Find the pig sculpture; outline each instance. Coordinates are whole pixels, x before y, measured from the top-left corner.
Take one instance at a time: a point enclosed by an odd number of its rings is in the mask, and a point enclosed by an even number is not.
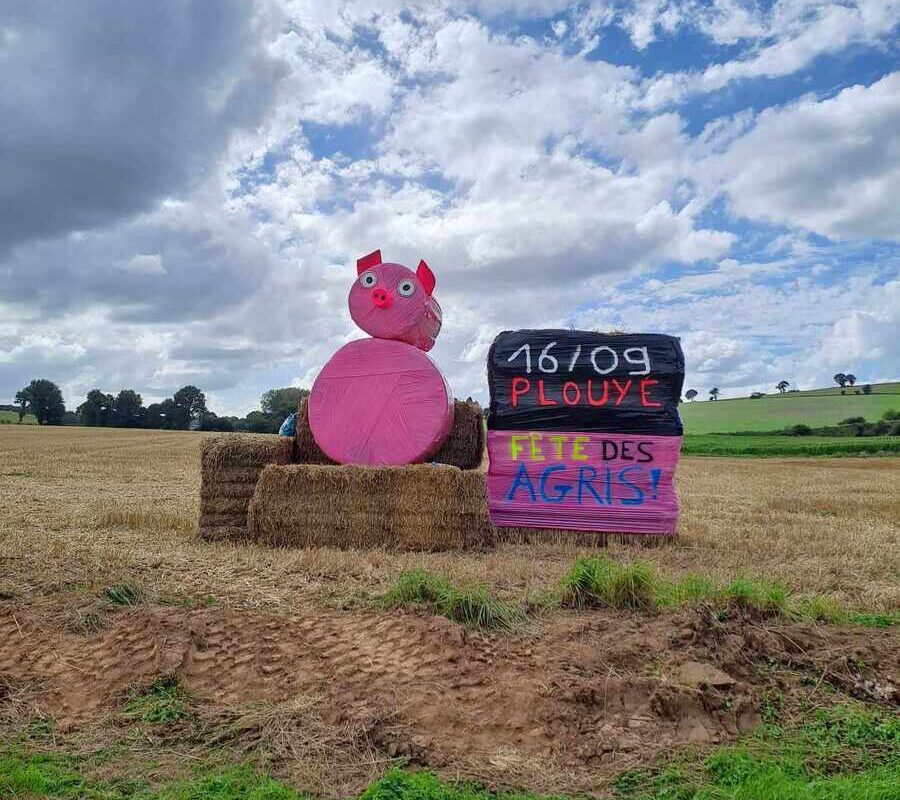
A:
[[[358,276],[349,293],[349,309],[354,322],[373,338],[359,339],[344,346],[330,359],[314,383],[308,402],[310,428],[318,445],[332,459],[340,463],[379,466],[399,466],[428,460],[435,454],[449,434],[453,423],[453,397],[445,379],[426,352],[433,347],[441,326],[441,308],[433,296],[436,280],[429,266],[421,260],[415,273],[403,265],[383,262],[378,250],[357,261]]]

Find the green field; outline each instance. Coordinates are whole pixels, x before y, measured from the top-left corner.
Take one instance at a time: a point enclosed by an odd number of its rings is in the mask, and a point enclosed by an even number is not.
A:
[[[688,455],[770,456],[824,456],[866,454],[900,454],[900,436],[842,437],[757,435],[702,434],[698,435],[685,435],[681,452]]]
[[[19,420],[18,415],[16,412],[0,410],[0,424],[17,424]],[[28,414],[23,418],[23,424],[36,424],[37,422],[36,418],[32,415]]]
[[[857,387],[846,389],[847,395],[841,396],[839,387],[781,394],[771,394],[758,399],[746,398],[714,401],[686,402],[681,404],[680,411],[686,434],[730,433],[744,431],[778,431],[799,423],[813,427],[837,424],[845,418],[860,416],[871,422],[879,420],[886,410],[900,409],[900,383],[872,384],[872,395],[853,394]]]

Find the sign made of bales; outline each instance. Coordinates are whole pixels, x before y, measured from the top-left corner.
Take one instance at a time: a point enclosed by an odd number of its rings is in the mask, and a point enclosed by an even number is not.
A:
[[[678,511],[674,480],[683,431],[677,408],[684,379],[684,359],[678,338],[655,334],[606,334],[568,330],[521,330],[501,332],[490,349],[488,369],[491,402],[488,420],[489,469],[487,483],[491,519],[495,525],[663,535],[675,533]]]
[[[441,308],[433,296],[436,280],[428,265],[421,260],[415,272],[400,264],[383,262],[379,249],[357,261],[357,277],[349,293],[350,314],[355,323],[372,337],[353,341],[338,350],[316,379],[308,400],[309,425],[318,447],[337,463],[376,466],[400,466],[426,461],[438,452],[454,425],[454,399],[445,378],[426,352],[433,347],[441,326]]]

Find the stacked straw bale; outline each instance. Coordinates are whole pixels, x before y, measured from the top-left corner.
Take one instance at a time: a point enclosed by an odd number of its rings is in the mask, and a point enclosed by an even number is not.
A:
[[[495,533],[488,519],[484,475],[480,470],[463,470],[447,465],[417,465],[390,468],[296,464],[287,466],[273,465],[263,470],[249,509],[249,537],[261,543],[276,546],[326,546],[346,548],[383,548],[422,551],[484,548],[493,545]]]
[[[292,461],[293,439],[276,435],[258,434],[231,434],[213,435],[205,439],[201,447],[201,505],[199,531],[202,538],[209,540],[240,538],[247,536],[247,510],[262,469],[269,464],[287,464]]]
[[[454,423],[448,438],[432,460],[437,463],[451,465],[463,470],[480,469],[484,454],[486,438],[482,410],[478,403],[456,400],[454,411]],[[295,434],[296,444],[296,463],[335,465],[319,447],[315,441],[309,425],[307,403],[305,398],[300,404]]]

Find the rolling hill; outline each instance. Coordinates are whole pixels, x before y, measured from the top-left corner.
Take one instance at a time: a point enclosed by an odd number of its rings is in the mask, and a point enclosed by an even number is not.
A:
[[[744,398],[682,403],[680,410],[686,434],[725,433],[743,431],[777,431],[799,423],[815,426],[834,425],[846,418],[860,416],[871,422],[879,420],[886,410],[900,409],[900,383],[872,384],[872,393],[868,395],[853,393],[861,387],[847,388],[844,396],[838,387],[768,395],[758,399]]]

